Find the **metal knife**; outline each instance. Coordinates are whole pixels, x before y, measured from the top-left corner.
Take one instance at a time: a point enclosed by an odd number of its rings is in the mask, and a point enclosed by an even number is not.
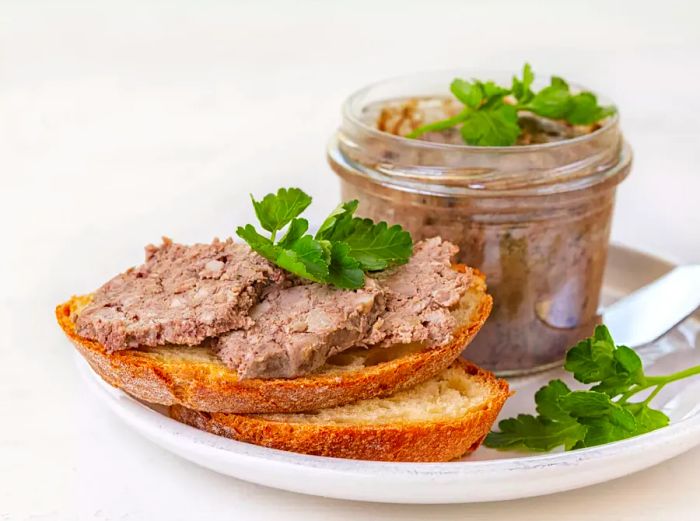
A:
[[[626,345],[630,347],[641,347],[658,339],[696,311],[700,306],[700,265],[685,265],[676,268],[653,282],[620,299],[603,310],[603,323],[606,324],[617,344]]]

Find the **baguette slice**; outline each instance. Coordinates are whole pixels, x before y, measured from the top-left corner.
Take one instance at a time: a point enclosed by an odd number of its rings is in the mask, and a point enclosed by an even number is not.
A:
[[[436,377],[389,397],[368,399],[348,405],[307,413],[259,415],[243,415],[199,412],[179,406],[171,406],[170,413],[174,419],[208,432],[241,441],[278,449],[322,456],[369,460],[426,462],[453,460],[475,450],[489,431],[510,393],[506,382],[468,362],[459,360]]]
[[[334,356],[319,370],[307,376],[291,379],[238,379],[236,372],[226,367],[217,357],[212,349],[204,346],[168,346],[124,350],[109,354],[99,343],[79,336],[75,330],[75,318],[90,301],[90,296],[74,297],[56,308],[56,316],[60,326],[82,356],[106,382],[142,400],[163,405],[181,405],[197,410],[211,412],[246,413],[298,412],[333,407],[373,397],[390,395],[398,391],[409,388],[438,374],[448,367],[477,333],[490,313],[493,300],[486,292],[484,277],[475,270],[471,286],[454,311],[459,326],[449,344],[437,347],[414,344],[398,345],[386,348],[352,349]],[[463,265],[454,269],[465,270]]]

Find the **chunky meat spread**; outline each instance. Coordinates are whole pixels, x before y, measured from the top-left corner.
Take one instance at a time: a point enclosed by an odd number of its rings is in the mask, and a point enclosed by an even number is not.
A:
[[[81,312],[76,321],[78,335],[99,341],[109,351],[145,346],[172,344],[198,345],[208,338],[234,329],[250,327],[254,323],[248,312],[258,301],[264,288],[285,279],[284,272],[253,252],[248,245],[216,240],[211,244],[198,244],[186,246],[165,239],[161,247],[146,246],[146,263],[115,277],[100,288],[94,295],[92,303]]]
[[[307,374],[322,366],[330,356],[356,346],[387,346],[399,343],[420,342],[441,345],[450,341],[456,324],[451,311],[467,291],[471,275],[451,269],[451,259],[458,249],[437,237],[417,243],[408,264],[366,277],[366,285],[360,290],[342,290],[293,278],[272,265],[242,244],[216,241],[210,245],[183,246],[166,240],[160,248],[148,246],[146,263],[114,278],[97,291],[92,302],[77,318],[78,334],[98,341],[111,351],[136,347],[172,344],[198,345],[210,336],[221,360],[243,378],[289,378]]]
[[[331,356],[362,342],[369,332],[383,306],[383,291],[375,281],[368,279],[364,288],[356,291],[345,291],[314,283],[310,283],[286,288],[278,286],[272,289],[265,299],[251,311],[251,316],[255,322],[254,326],[244,330],[236,330],[222,336],[219,340],[219,356],[229,366],[235,369],[241,378],[252,377],[292,377],[310,372],[319,367]]]
[[[456,325],[456,320],[450,311],[459,301],[466,291],[470,280],[470,275],[452,270],[451,259],[459,249],[454,245],[436,237],[422,241],[415,246],[413,256],[405,266],[377,274],[375,279],[385,291],[386,308],[375,323],[372,333],[365,343],[370,344],[390,345],[417,342],[427,342],[437,345],[443,344],[449,340]]]

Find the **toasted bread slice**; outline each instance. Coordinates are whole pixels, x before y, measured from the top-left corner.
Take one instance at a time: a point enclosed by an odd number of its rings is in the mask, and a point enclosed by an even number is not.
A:
[[[470,288],[453,312],[459,325],[450,344],[438,347],[415,344],[398,345],[386,348],[352,349],[336,355],[317,371],[307,376],[291,379],[241,379],[221,362],[211,348],[200,346],[167,346],[122,350],[110,354],[98,343],[79,336],[75,330],[75,318],[90,301],[90,296],[75,297],[56,308],[56,315],[61,328],[94,370],[107,382],[142,400],[163,405],[177,404],[201,411],[240,413],[297,412],[333,407],[372,397],[386,396],[411,387],[440,373],[454,360],[477,333],[490,313],[493,301],[487,293],[483,276],[475,271]]]
[[[198,412],[179,406],[171,406],[170,413],[174,419],[203,430],[237,440],[273,448],[315,455],[352,459],[423,462],[452,460],[475,450],[489,431],[509,394],[508,383],[466,361],[458,361],[443,372],[429,380],[389,397],[368,399],[351,404],[307,413],[259,415],[246,415]]]

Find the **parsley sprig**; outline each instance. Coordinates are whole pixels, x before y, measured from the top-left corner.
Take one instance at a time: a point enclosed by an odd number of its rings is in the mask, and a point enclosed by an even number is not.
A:
[[[509,146],[515,144],[522,130],[519,121],[519,112],[526,111],[549,119],[562,120],[572,125],[591,125],[615,113],[615,107],[600,106],[595,95],[587,91],[576,93],[572,92],[567,81],[552,75],[550,85],[535,93],[532,89],[534,74],[530,65],[525,63],[521,78],[514,76],[510,87],[499,86],[492,81],[483,82],[475,79],[469,81],[457,78],[452,81],[450,88],[453,95],[464,105],[464,109],[455,116],[419,127],[407,135],[408,138],[417,138],[428,132],[440,131],[459,126],[462,138],[468,145],[489,146]]]
[[[312,198],[298,188],[281,188],[275,193],[267,194],[260,202],[251,196],[256,215],[262,228],[270,233],[269,237],[262,236],[252,224],[237,228],[236,233],[256,252],[278,266],[302,278],[346,289],[356,289],[364,286],[366,272],[379,271],[392,266],[406,263],[412,254],[413,244],[410,234],[397,225],[389,226],[384,222],[375,223],[370,219],[364,219],[353,216],[359,204],[357,200],[342,203],[323,222],[315,235],[306,234],[310,225],[307,220],[298,216],[312,203]],[[278,235],[284,232],[278,241]]]
[[[598,326],[592,337],[582,341],[568,351],[564,367],[581,383],[596,384],[588,390],[572,390],[561,380],[553,380],[538,390],[535,396],[537,415],[523,414],[499,422],[500,432],[490,432],[485,441],[485,445],[496,449],[546,451],[563,446],[566,451],[613,442],[648,432],[668,425],[670,419],[662,412],[649,406],[652,399],[668,384],[700,373],[700,365],[665,376],[645,376],[640,357],[627,346],[616,346],[606,326]],[[643,401],[631,402],[631,398],[639,393],[651,390]]]

